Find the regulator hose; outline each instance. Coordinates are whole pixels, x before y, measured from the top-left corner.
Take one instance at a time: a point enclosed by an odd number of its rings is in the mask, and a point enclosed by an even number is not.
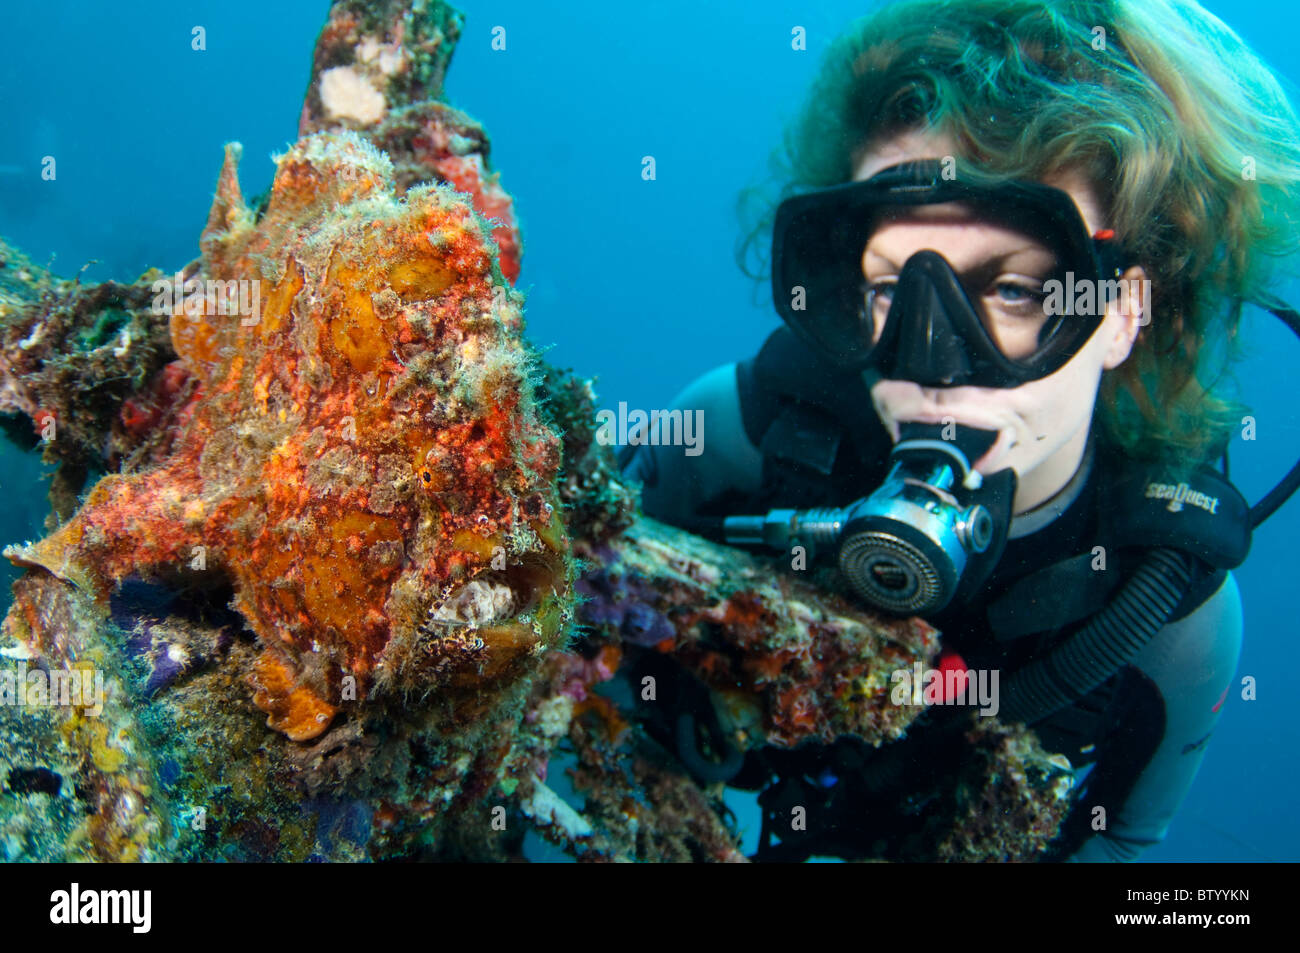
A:
[[[1043,658],[1029,664],[1007,679],[1007,702],[1000,707],[1005,720],[1034,724],[1089,693],[1135,657],[1170,616],[1189,591],[1199,560],[1179,550],[1161,547],[1150,549],[1146,558],[1112,602],[1096,614],[1074,635]],[[1250,509],[1250,527],[1257,528],[1300,488],[1300,460],[1276,486]],[[1243,301],[1269,311],[1300,338],[1300,313],[1272,294],[1260,293]]]
[[[1079,631],[1039,660],[1030,663],[1010,676],[999,716],[1006,722],[1016,721],[1031,725],[1062,709],[1095,689],[1138,655],[1170,617],[1190,589],[1195,572],[1194,557],[1174,548],[1156,547],[1148,550],[1146,557],[1110,603],[1091,617]]]

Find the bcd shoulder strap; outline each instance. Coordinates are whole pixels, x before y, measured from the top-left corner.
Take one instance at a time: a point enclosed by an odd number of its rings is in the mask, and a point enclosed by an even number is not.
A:
[[[831,366],[783,326],[771,333],[755,358],[740,363],[736,371],[745,432],[763,456],[763,488],[760,495],[768,506],[794,506],[839,505],[846,490],[860,496],[873,488],[864,474],[882,469],[893,442],[872,409],[867,382],[861,373],[847,373]]]
[[[1183,602],[1175,609],[1171,622],[1193,611],[1219,587],[1227,571],[1243,563],[1250,549],[1251,529],[1247,502],[1223,474],[1204,464],[1175,480],[1167,466],[1130,460],[1111,453],[1097,497],[1099,523],[1095,549],[1065,558],[1017,581],[987,609],[988,622],[997,640],[1004,641],[1056,630],[1088,617],[1107,604],[1142,550],[1159,545],[1179,549],[1198,558],[1201,568]],[[1099,569],[1098,558],[1107,560]]]
[[[1221,472],[1203,464],[1181,477],[1173,476],[1167,467],[1156,465],[1135,465],[1125,470],[1116,481],[1113,489],[1114,523],[1118,531],[1117,545],[1164,546],[1182,549],[1217,569],[1232,569],[1242,564],[1249,553],[1251,538],[1249,506],[1240,493]]]

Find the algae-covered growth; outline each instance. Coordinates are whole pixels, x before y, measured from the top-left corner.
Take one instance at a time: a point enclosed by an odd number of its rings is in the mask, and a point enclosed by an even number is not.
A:
[[[887,703],[885,671],[934,658],[937,633],[920,621],[883,621],[747,556],[645,519],[595,431],[591,384],[543,364],[524,338],[523,295],[513,289],[522,250],[510,199],[487,164],[488,142],[479,125],[440,101],[442,80],[462,18],[444,3],[336,3],[318,42],[299,139],[279,160],[270,196],[254,210],[240,194],[237,146],[228,147],[197,261],[132,283],[82,286],[31,268],[0,297],[0,409],[28,427],[62,469],[50,535],[6,551],[25,571],[0,635],[4,661],[40,672],[93,671],[102,696],[64,705],[0,705],[0,855],[8,859],[191,860],[511,859],[530,831],[587,860],[745,859],[707,764],[685,764],[661,743],[657,725],[693,717],[666,688],[678,678],[719,710],[728,753],[853,737],[876,746],[902,738],[917,712]],[[941,840],[951,856],[1033,856],[1061,818],[1054,773],[1026,735],[973,737],[988,771],[963,783],[969,804],[1031,802],[1038,810],[1032,833],[983,818],[977,840]],[[567,799],[553,776],[562,747],[573,764]],[[658,696],[637,673],[672,671]],[[344,109],[348,88],[375,109]],[[964,825],[956,815],[934,842]]]

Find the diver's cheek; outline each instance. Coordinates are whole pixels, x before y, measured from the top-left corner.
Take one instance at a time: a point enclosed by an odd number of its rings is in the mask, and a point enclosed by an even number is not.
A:
[[[1022,448],[1022,441],[1018,438],[1016,427],[1005,427],[1000,429],[998,437],[992,446],[974,465],[975,470],[986,476],[996,473],[1009,466],[1016,470],[1018,477],[1024,472],[1024,464]]]
[[[912,382],[882,379],[876,382],[871,389],[871,396],[877,415],[896,443],[900,437],[899,422],[916,418],[924,402],[920,386]]]

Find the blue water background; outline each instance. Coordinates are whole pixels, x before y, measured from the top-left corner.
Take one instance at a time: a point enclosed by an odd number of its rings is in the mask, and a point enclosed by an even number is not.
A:
[[[670,1],[648,4],[461,1],[467,23],[447,81],[448,100],[485,124],[503,184],[515,197],[525,241],[522,278],[530,338],[553,347],[547,359],[594,376],[603,407],[661,408],[691,379],[716,365],[751,355],[777,322],[765,289],[741,275],[734,261],[736,192],[764,172],[766,158],[814,75],[820,51],[867,5],[836,0],[811,3]],[[92,261],[86,279],[133,278],[151,264],[170,270],[194,258],[226,141],[245,144],[241,180],[246,197],[268,188],[273,170],[269,156],[293,142],[316,34],[329,6],[324,0],[102,3],[47,0],[39,4],[6,4],[0,37],[0,234],[64,276]],[[1300,828],[1294,809],[1300,720],[1296,713],[1296,558],[1299,500],[1257,532],[1250,561],[1237,573],[1245,603],[1246,641],[1239,673],[1258,679],[1258,701],[1231,693],[1197,781],[1164,842],[1143,855],[1149,861],[1300,859]],[[1258,499],[1300,452],[1300,427],[1293,398],[1300,344],[1269,318],[1252,315],[1246,330],[1255,355],[1238,372],[1258,422],[1258,440],[1233,445],[1233,477],[1250,500]],[[1300,15],[1289,0],[1231,4],[1217,0],[1206,6],[1229,22],[1289,83],[1300,80],[1293,42]],[[39,463],[7,446],[0,453],[0,543],[37,537],[45,510]],[[792,52],[789,33],[796,24],[807,29],[808,51]],[[57,157],[57,181],[42,182],[39,163],[46,154]],[[207,51],[191,51],[191,27],[205,26]],[[641,180],[641,158],[655,156],[657,180]],[[492,51],[491,30],[506,27],[507,50]]]

